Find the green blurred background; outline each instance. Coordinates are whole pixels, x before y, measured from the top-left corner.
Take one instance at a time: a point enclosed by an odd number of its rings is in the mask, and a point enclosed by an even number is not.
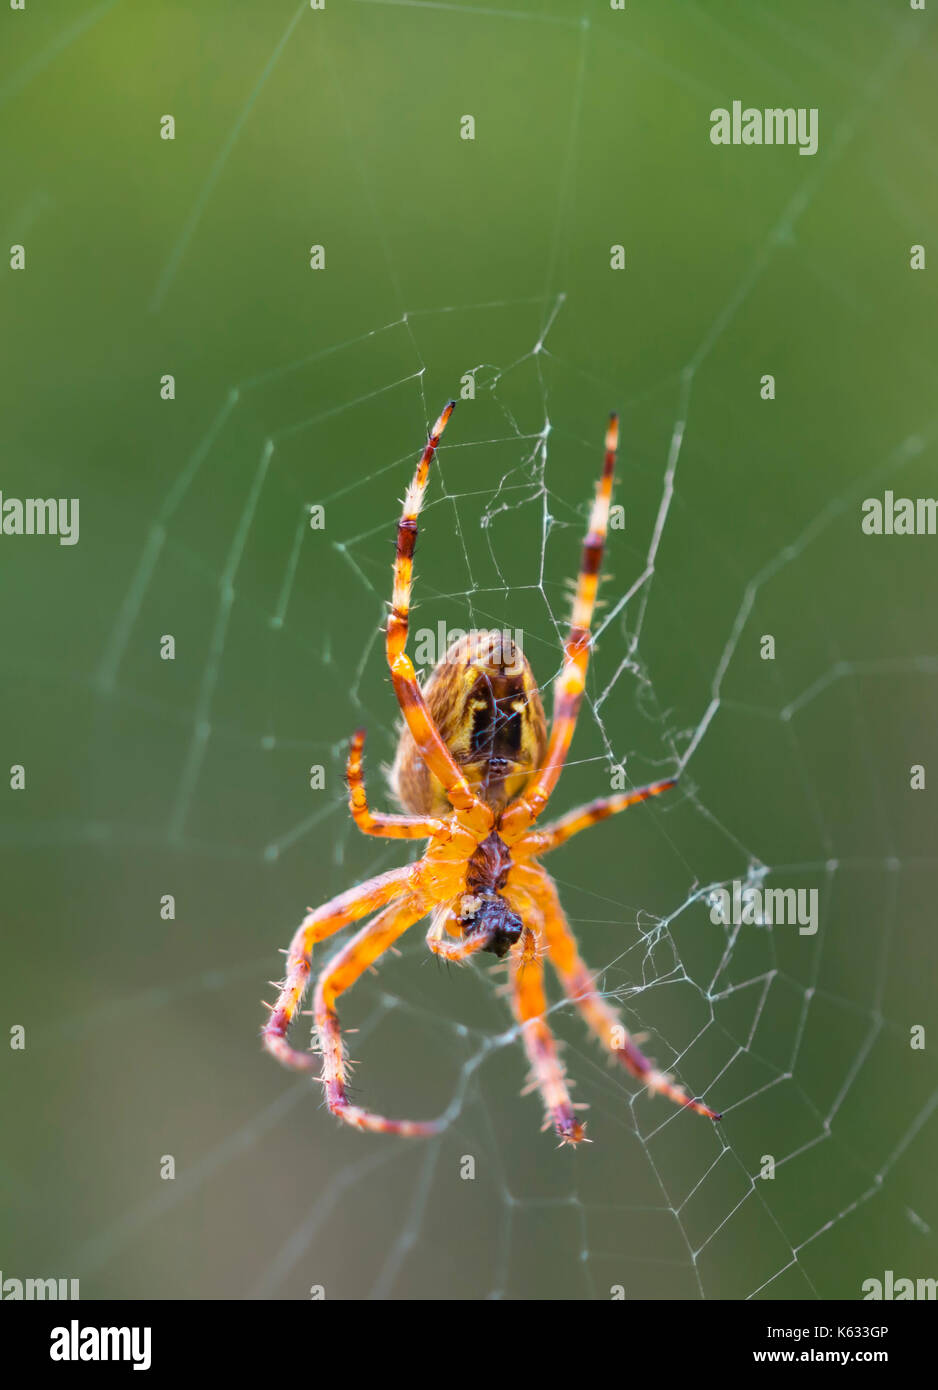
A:
[[[935,538],[862,537],[858,502],[889,487],[909,497],[935,494],[935,269],[909,270],[910,246],[935,241],[934,14],[893,3],[715,3],[492,0],[487,6],[365,3],[30,3],[0,14],[3,246],[26,246],[26,271],[2,273],[4,495],[80,497],[80,544],[3,536],[3,765],[25,764],[27,790],[2,792],[2,1020],[26,1028],[26,1050],[3,1052],[2,1275],[80,1277],[82,1297],[326,1297],[605,1298],[620,1284],[629,1298],[858,1297],[863,1278],[937,1274],[935,1030]],[[611,536],[604,616],[644,570],[671,457],[678,467],[653,579],[605,628],[558,810],[607,791],[614,762],[636,783],[666,774],[720,694],[680,790],[572,843],[551,863],[584,952],[659,1060],[727,1113],[721,1128],[646,1097],[603,1061],[566,1007],[553,1016],[595,1143],[570,1153],[541,1133],[538,1098],[519,1098],[526,1064],[486,970],[437,970],[420,929],[345,1001],[359,1098],[391,1115],[452,1114],[441,1141],[410,1145],[339,1129],[311,1087],[260,1053],[261,1001],[302,911],[409,853],[353,833],[342,800],[345,738],[364,722],[373,803],[388,803],[379,767],[393,756],[396,713],[379,646],[398,504],[429,422],[474,371],[477,397],[460,405],[439,455],[420,540],[414,625],[519,627],[539,679],[549,685],[608,410],[622,410],[621,530]],[[821,889],[818,937],[746,927],[730,943],[694,893],[767,865],[771,883]],[[732,103],[819,108],[820,152],[712,147],[709,111]],[[325,506],[325,530],[305,528],[309,503]],[[927,766],[926,791],[909,790],[911,765]],[[175,636],[176,661],[158,659],[162,634]],[[777,399],[760,399],[762,374],[775,375]]]

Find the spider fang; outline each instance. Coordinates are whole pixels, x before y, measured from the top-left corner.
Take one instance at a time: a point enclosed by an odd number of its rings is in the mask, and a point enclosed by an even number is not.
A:
[[[512,910],[504,898],[497,892],[486,892],[462,896],[460,924],[465,934],[486,934],[488,938],[487,944],[479,949],[503,958],[519,939],[523,929],[522,918]],[[466,912],[466,902],[472,904],[471,911]]]

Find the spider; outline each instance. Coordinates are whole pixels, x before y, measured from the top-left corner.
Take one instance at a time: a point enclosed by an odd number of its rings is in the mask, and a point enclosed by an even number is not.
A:
[[[662,1072],[643,1054],[583,963],[551,878],[537,860],[588,827],[676,785],[676,777],[594,801],[541,828],[535,828],[563,769],[580,709],[591,642],[590,629],[606,535],[618,438],[617,416],[609,417],[604,461],[584,546],[549,735],[535,677],[520,649],[497,632],[474,631],[452,643],[422,689],[406,649],[417,524],[432,461],[456,402],[449,402],[434,425],[405,498],[397,535],[392,606],[386,630],[386,658],[404,721],[391,777],[392,788],[405,814],[377,813],[369,808],[362,773],[364,730],[354,733],[347,768],[350,814],[366,835],[430,841],[421,859],[378,875],[308,912],[293,938],[280,991],[262,1034],[265,1048],[286,1066],[306,1071],[320,1067],[327,1107],[334,1115],[361,1130],[416,1137],[440,1133],[446,1120],[407,1121],[386,1118],[352,1102],[348,1093],[348,1066],[336,1009],[337,999],[412,926],[430,914],[427,945],[439,958],[458,963],[485,951],[507,960],[512,1006],[532,1071],[529,1090],[540,1090],[546,1114],[544,1129],[553,1128],[562,1143],[578,1144],[585,1135],[550,1028],[543,982],[543,956],[548,957],[566,993],[605,1048],[649,1089],[716,1121],[720,1116]],[[313,1014],[319,1053],[297,1051],[286,1038],[310,982],[312,948],[350,923],[373,917],[327,964],[315,985]]]

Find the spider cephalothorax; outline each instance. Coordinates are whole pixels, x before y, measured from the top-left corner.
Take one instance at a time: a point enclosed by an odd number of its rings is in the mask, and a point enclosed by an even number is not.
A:
[[[609,514],[617,437],[617,417],[610,417],[603,468],[584,545],[562,670],[554,685],[554,711],[549,736],[536,681],[516,641],[499,632],[473,631],[453,642],[422,689],[406,650],[417,521],[433,456],[453,408],[452,401],[436,422],[408,490],[399,524],[392,607],[386,633],[387,660],[404,721],[391,781],[404,816],[371,812],[362,777],[363,730],[353,737],[348,764],[351,815],[363,833],[430,842],[418,861],[377,876],[309,913],[294,936],[278,998],[263,1033],[265,1045],[282,1063],[305,1071],[320,1065],[328,1109],[348,1123],[375,1132],[422,1136],[438,1133],[445,1121],[393,1121],[351,1102],[335,1000],[408,929],[429,914],[428,947],[444,960],[463,961],[481,951],[507,958],[515,1017],[546,1112],[545,1127],[553,1127],[563,1142],[577,1143],[585,1137],[546,1016],[542,958],[548,956],[566,993],[604,1046],[650,1089],[706,1116],[720,1117],[645,1058],[581,959],[552,880],[536,860],[585,828],[674,786],[675,778],[594,801],[542,829],[534,828],[562,772],[579,712],[590,648],[590,629]],[[373,919],[336,953],[316,983],[313,1011],[319,1054],[296,1051],[286,1037],[310,981],[312,947],[350,923],[374,914]]]
[[[511,908],[502,891],[506,886],[512,863],[510,850],[494,829],[478,846],[468,863],[466,873],[466,890],[459,902],[459,925],[465,937],[478,933],[486,935],[487,943],[482,949],[502,958],[520,938],[523,928],[523,918]]]

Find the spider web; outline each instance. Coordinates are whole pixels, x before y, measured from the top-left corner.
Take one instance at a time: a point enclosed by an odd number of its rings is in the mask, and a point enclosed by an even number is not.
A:
[[[740,406],[727,337],[741,319],[778,314],[791,275],[809,278],[851,334],[871,327],[863,296],[823,260],[809,222],[865,147],[868,174],[911,241],[921,195],[893,185],[866,146],[870,121],[899,90],[923,30],[885,6],[856,7],[881,50],[868,66],[836,50],[826,24],[781,19],[765,6],[682,9],[687,22],[761,64],[815,64],[845,84],[843,114],[720,289],[687,311],[693,328],[630,395],[629,374],[594,359],[562,277],[599,19],[593,11],[394,3],[396,24],[418,9],[521,45],[534,25],[556,28],[568,102],[542,294],[430,304],[404,290],[390,239],[380,245],[400,311],[285,361],[263,352],[191,429],[114,575],[101,650],[77,685],[90,695],[92,781],[70,819],[46,807],[4,831],[19,853],[67,866],[103,894],[100,976],[84,972],[33,1048],[33,1082],[66,1069],[113,1151],[88,1132],[62,1231],[36,1248],[96,1295],[302,1297],[321,1284],[329,1297],[632,1297],[850,1297],[883,1269],[933,1273],[931,1165],[938,1086],[931,1056],[909,1050],[910,1026],[927,1023],[933,840],[908,796],[908,764],[929,761],[935,655],[926,541],[902,557],[858,539],[859,501],[890,486],[911,496],[931,493],[938,421],[927,408],[922,364],[903,363],[915,380],[862,458],[831,458],[836,423],[797,460]],[[417,1145],[347,1133],[322,1112],[318,1090],[257,1055],[258,991],[306,907],[406,858],[406,845],[362,839],[348,823],[342,776],[347,733],[364,723],[371,804],[388,805],[379,767],[392,757],[398,720],[380,642],[399,502],[429,421],[466,375],[476,397],[459,405],[439,454],[422,519],[411,631],[495,626],[517,629],[549,702],[607,410],[620,407],[623,439],[617,495],[627,526],[611,534],[586,700],[554,812],[608,791],[618,770],[632,786],[681,770],[678,790],[576,840],[548,860],[584,956],[651,1056],[725,1114],[718,1127],[649,1096],[606,1062],[556,990],[550,1014],[594,1144],[569,1153],[539,1133],[539,1099],[517,1097],[526,1070],[518,1035],[486,969],[439,970],[416,928],[344,1002],[358,1098],[392,1115],[446,1115],[441,1138]],[[154,312],[170,303],[259,100],[273,100],[311,14],[283,6],[268,59],[226,130],[150,293]],[[819,890],[820,930],[712,925],[709,895],[734,880]],[[116,10],[100,4],[4,90],[11,97]],[[701,86],[686,64],[602,31],[683,93]],[[337,109],[361,164],[363,214],[381,226],[347,100]],[[139,903],[174,891],[181,921],[154,927]],[[153,646],[163,631],[177,638],[171,681],[154,676]],[[114,1038],[134,1039],[136,1084],[125,1086]],[[775,478],[779,497],[749,504],[755,469]],[[855,407],[855,383],[838,382],[829,420]],[[41,1170],[26,1186],[26,1210],[49,1199]],[[177,1156],[175,1181],[152,1181],[160,1154]],[[759,660],[762,633],[774,634],[785,659]],[[53,1123],[77,1121],[59,1083]],[[325,789],[308,789],[310,766],[324,767]],[[309,529],[312,503],[324,506],[324,530]],[[337,54],[321,59],[338,83]]]

